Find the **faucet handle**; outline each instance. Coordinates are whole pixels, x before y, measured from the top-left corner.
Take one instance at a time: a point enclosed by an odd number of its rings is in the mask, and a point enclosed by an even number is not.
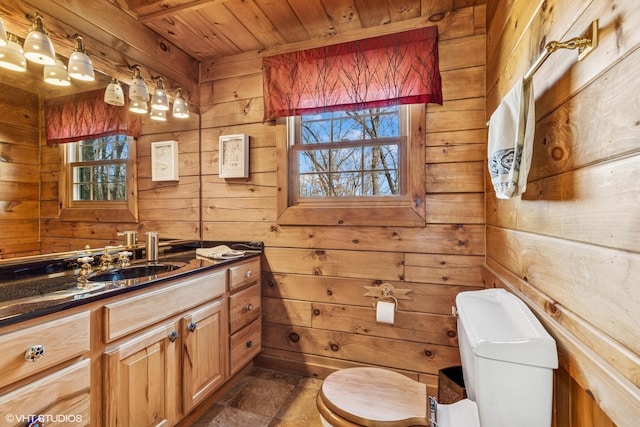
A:
[[[124,251],[116,254],[118,264],[120,268],[126,267],[130,265],[129,257],[132,256],[132,252],[128,251]]]
[[[77,259],[77,262],[83,264],[83,266],[86,264],[90,265],[94,260],[94,258],[90,256],[85,256]]]

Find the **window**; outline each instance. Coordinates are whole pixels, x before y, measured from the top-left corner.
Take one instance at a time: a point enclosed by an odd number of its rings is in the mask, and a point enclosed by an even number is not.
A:
[[[65,220],[97,220],[123,222],[137,221],[137,209],[135,173],[135,154],[133,138],[123,135],[116,135],[71,143],[61,144],[65,166],[61,179],[60,189],[64,207],[60,217]]]
[[[339,111],[306,115],[288,118],[287,122],[286,159],[279,157],[279,182],[287,182],[279,188],[285,190],[286,195],[281,194],[278,201],[278,221],[282,224],[411,225],[424,226],[425,161],[424,152],[424,134],[425,106],[420,105],[373,108],[363,110]]]
[[[292,198],[295,204],[299,198],[361,197],[392,196],[400,194],[402,190],[400,178],[402,154],[407,144],[402,142],[407,138],[401,135],[400,106],[388,107],[354,111],[343,111],[306,115],[297,117],[295,123],[296,138],[290,149],[291,170],[297,172],[297,179],[293,180]]]

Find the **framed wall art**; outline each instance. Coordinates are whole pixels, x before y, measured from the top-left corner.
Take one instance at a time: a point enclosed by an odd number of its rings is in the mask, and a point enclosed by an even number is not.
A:
[[[249,178],[249,136],[245,134],[235,134],[233,135],[223,135],[219,137],[219,176],[222,178]]]
[[[152,181],[179,181],[178,144],[177,141],[162,141],[151,143]]]

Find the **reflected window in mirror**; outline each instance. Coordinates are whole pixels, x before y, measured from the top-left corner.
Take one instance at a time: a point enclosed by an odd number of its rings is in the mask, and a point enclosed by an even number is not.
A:
[[[127,201],[127,164],[129,149],[129,137],[121,135],[107,137],[67,144],[69,164],[68,165],[71,179],[71,197],[73,201]]]
[[[137,222],[138,217],[136,172],[135,138],[124,135],[114,135],[59,145],[62,152],[62,172],[59,185],[62,210],[59,217],[63,220],[79,221]]]

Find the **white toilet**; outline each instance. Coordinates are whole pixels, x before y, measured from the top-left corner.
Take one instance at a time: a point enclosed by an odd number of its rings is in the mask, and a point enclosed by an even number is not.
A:
[[[556,344],[527,306],[514,295],[503,289],[487,289],[479,291],[461,292],[456,299],[458,318],[458,336],[464,381],[468,398],[450,405],[437,404],[437,427],[543,427],[551,425],[553,382],[553,371],[558,365]],[[404,426],[429,426],[429,412],[426,385],[396,372],[377,368],[350,368],[334,372],[325,379],[317,397],[317,405],[324,426],[342,427],[349,426],[397,427]]]

